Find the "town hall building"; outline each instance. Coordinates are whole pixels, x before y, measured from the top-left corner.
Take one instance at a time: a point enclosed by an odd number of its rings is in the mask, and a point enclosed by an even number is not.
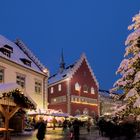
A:
[[[59,110],[70,115],[89,115],[94,117],[99,115],[99,108],[98,104],[99,102],[98,97],[99,85],[95,76],[90,66],[85,54],[82,54],[79,60],[72,64],[66,67],[65,66],[64,58],[63,56],[63,52],[62,52],[60,65],[59,72],[49,77],[48,82],[48,108],[51,109]]]

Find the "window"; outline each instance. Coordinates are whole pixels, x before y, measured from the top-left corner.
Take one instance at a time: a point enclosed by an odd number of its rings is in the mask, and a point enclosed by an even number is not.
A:
[[[88,86],[86,85],[83,86],[83,91],[84,93],[88,93]]]
[[[16,79],[16,83],[19,85],[23,88],[25,88],[25,76],[21,74],[17,74]]]
[[[57,97],[51,99],[51,104],[55,104],[59,103],[66,102],[66,96],[61,96]]]
[[[61,84],[59,84],[58,87],[58,91],[61,91]]]
[[[11,55],[8,51],[4,51],[3,54],[10,58],[11,56]]]
[[[81,87],[77,81],[75,85],[75,90],[78,91],[80,91]]]
[[[35,92],[37,93],[41,93],[42,89],[42,82],[38,80],[35,80]]]
[[[55,92],[54,91],[54,88],[52,86],[51,88],[51,93]]]
[[[0,68],[0,83],[3,83],[4,81],[4,69]]]
[[[91,87],[91,94],[95,94],[95,91],[93,87]]]
[[[25,58],[20,58],[21,61],[26,65],[31,67],[31,61]]]
[[[11,53],[13,53],[13,48],[8,45],[4,45],[4,46],[0,48],[0,51],[5,55],[10,58],[11,57]]]

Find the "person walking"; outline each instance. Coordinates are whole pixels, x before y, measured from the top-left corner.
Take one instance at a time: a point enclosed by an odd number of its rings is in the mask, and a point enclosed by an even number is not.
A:
[[[89,118],[87,122],[87,131],[89,135],[91,130],[91,124],[92,126],[91,121],[91,119]]]
[[[36,125],[35,129],[38,129],[37,134],[36,136],[38,140],[44,140],[46,131],[46,125],[47,125],[41,116],[40,119],[38,123]]]
[[[73,128],[74,140],[79,140],[80,130],[80,124],[78,119],[76,118],[73,123]]]

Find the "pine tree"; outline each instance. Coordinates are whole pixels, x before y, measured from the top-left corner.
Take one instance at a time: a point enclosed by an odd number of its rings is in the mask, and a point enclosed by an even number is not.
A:
[[[127,104],[127,113],[134,113],[139,114],[140,102],[140,13],[138,14],[136,14],[132,19],[133,24],[129,26],[128,27],[129,30],[132,30],[132,33],[130,33],[125,42],[126,49],[125,50],[124,58],[121,63],[116,73],[121,75],[121,78],[115,82],[113,90],[117,90],[121,89],[125,95],[125,100]]]

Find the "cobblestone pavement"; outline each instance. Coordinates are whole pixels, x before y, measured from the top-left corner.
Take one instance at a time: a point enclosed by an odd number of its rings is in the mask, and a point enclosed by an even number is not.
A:
[[[48,128],[47,133],[45,137],[45,140],[70,140],[70,137],[68,135],[64,135],[62,131],[62,129],[58,128],[55,130],[49,129]],[[99,136],[98,130],[94,128],[93,128],[90,134],[87,133],[85,129],[81,129],[80,132],[80,139],[78,140],[109,140],[109,138],[105,137],[103,137]],[[11,140],[37,140],[36,137],[36,135],[35,134],[30,132],[26,132],[26,133],[15,136],[13,136],[12,135]],[[127,140],[122,137],[120,138],[115,138],[112,140]],[[134,139],[135,140],[140,140],[140,138],[136,137],[138,138]]]

